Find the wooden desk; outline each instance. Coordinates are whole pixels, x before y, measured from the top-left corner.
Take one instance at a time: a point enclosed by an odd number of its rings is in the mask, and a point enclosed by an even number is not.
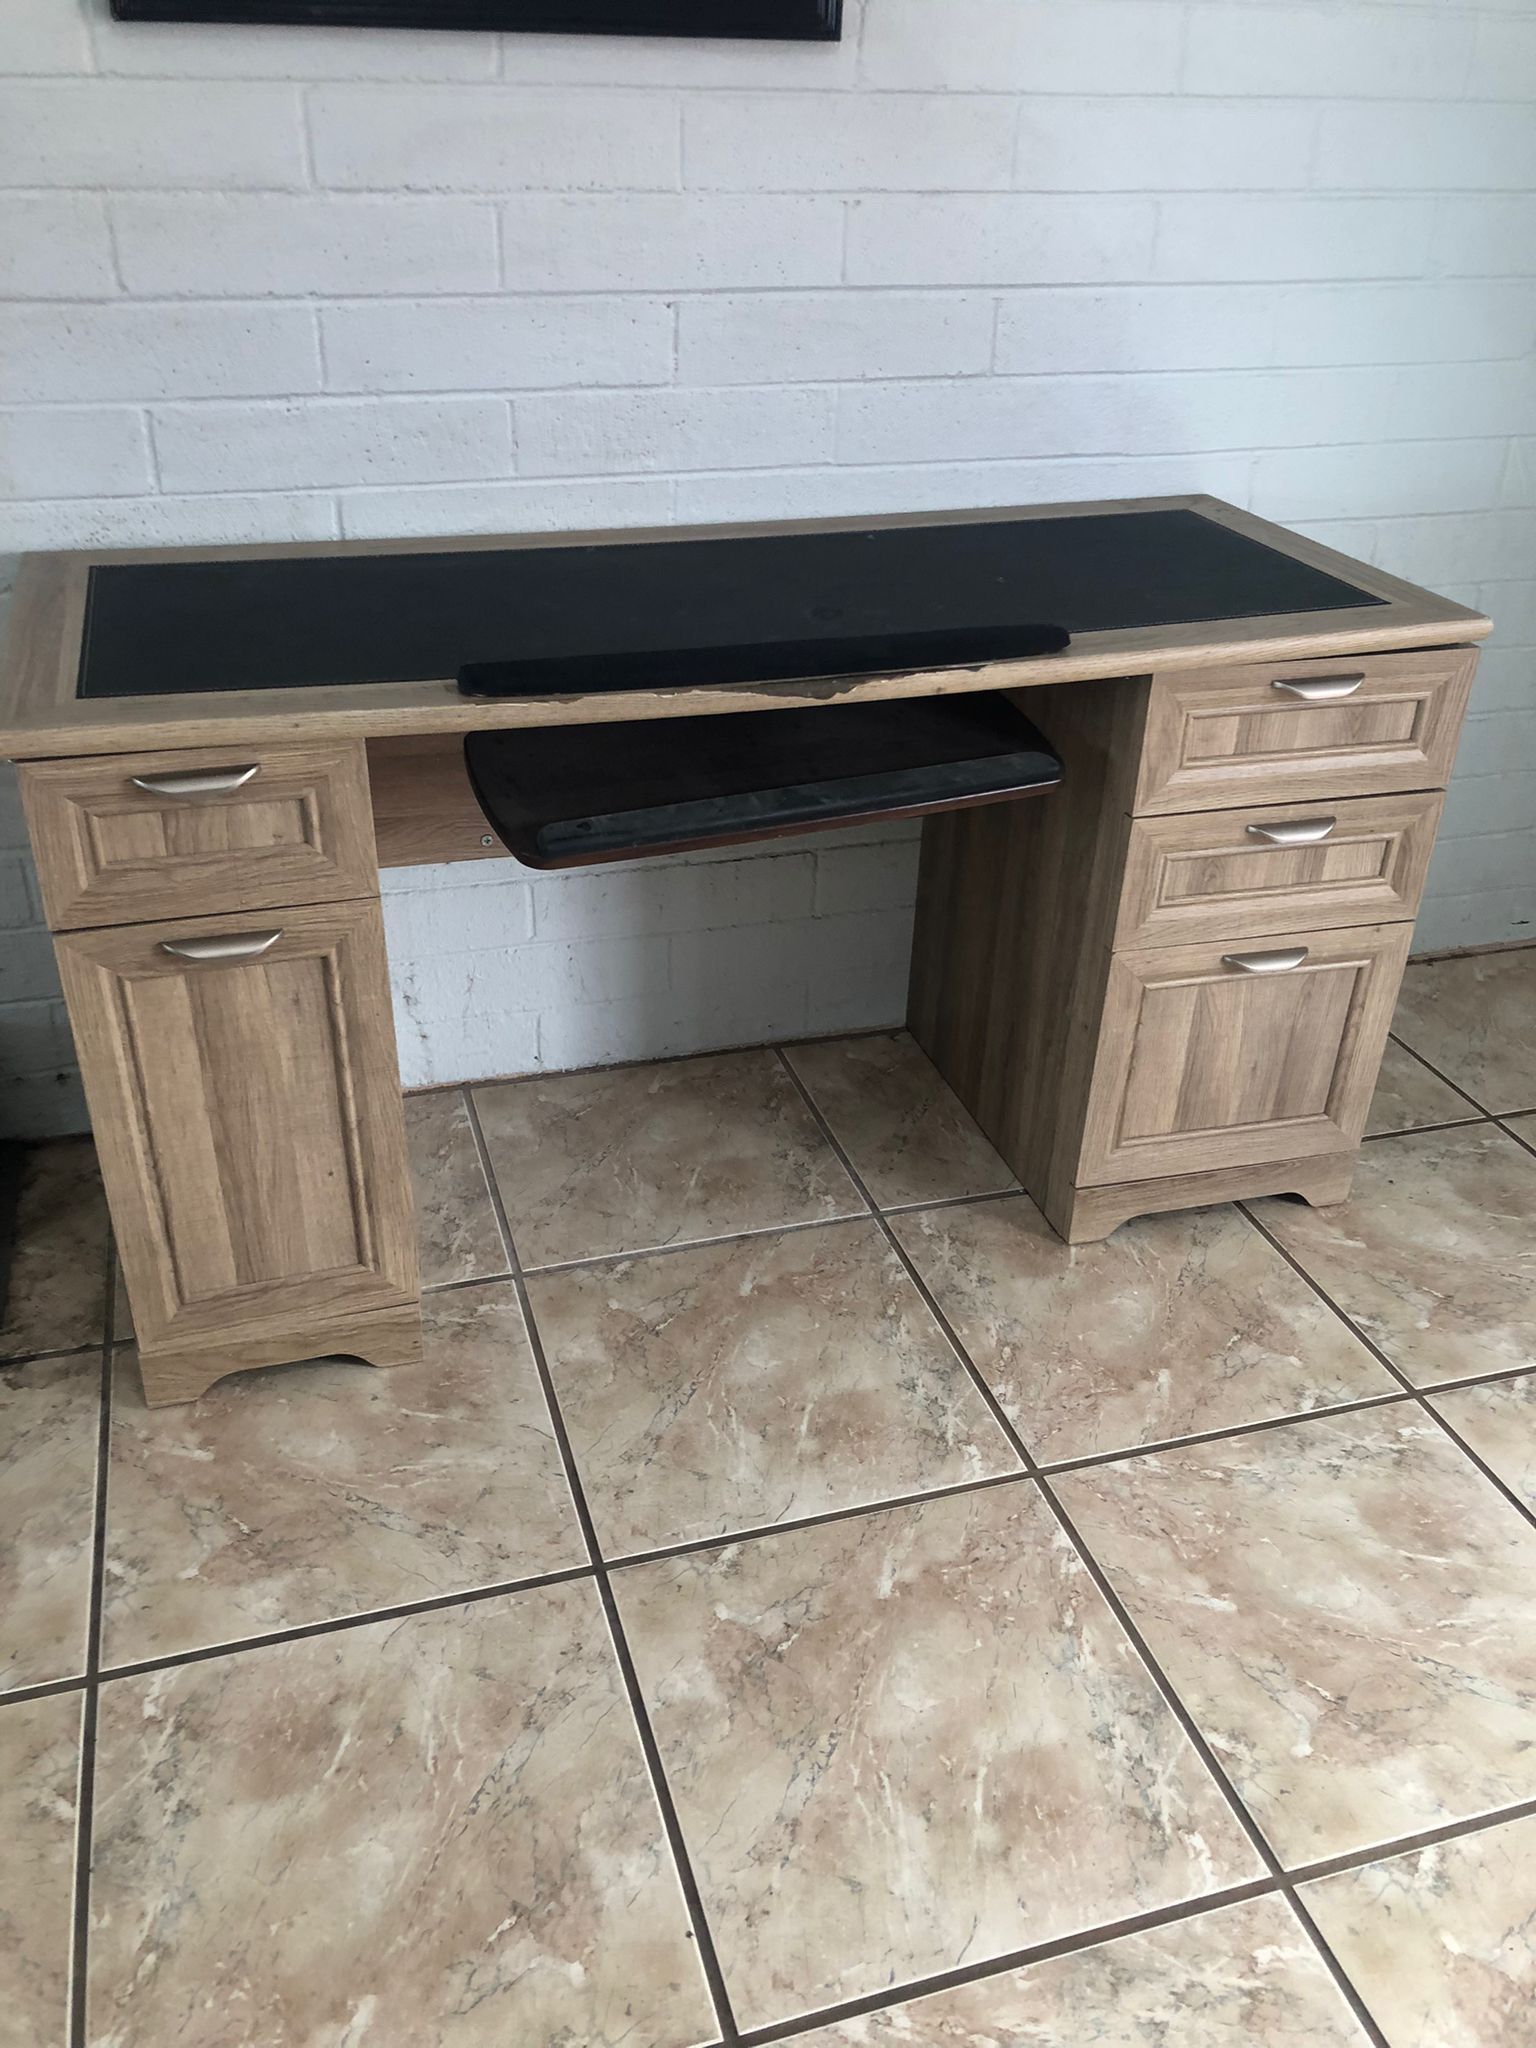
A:
[[[398,1363],[420,1348],[418,1274],[378,889],[378,866],[496,856],[461,769],[460,736],[471,728],[655,718],[1010,687],[1065,757],[1065,785],[1045,800],[932,817],[925,822],[909,1026],[1064,1238],[1089,1241],[1136,1214],[1287,1190],[1324,1203],[1348,1192],[1487,619],[1212,500],[1190,498],[810,525],[236,550],[32,556],[23,566],[0,681],[0,754],[17,759],[48,920],[56,945],[152,1404],[191,1398],[226,1371],[335,1353]],[[1334,609],[1076,632],[1066,653],[961,670],[479,703],[459,696],[452,677],[119,697],[76,695],[91,568],[145,562],[552,548],[1100,515],[1147,510],[1189,510],[1368,595]]]

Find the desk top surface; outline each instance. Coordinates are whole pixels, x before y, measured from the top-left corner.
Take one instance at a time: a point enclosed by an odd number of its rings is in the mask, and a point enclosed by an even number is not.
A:
[[[504,726],[646,718],[1062,681],[1164,668],[1481,638],[1488,620],[1212,499],[1200,497],[754,527],[29,557],[0,671],[0,753],[17,757],[252,740],[383,736]],[[850,676],[841,641],[1042,625],[1065,627],[1073,643],[1060,654]],[[720,649],[723,672],[709,684],[605,693],[600,682],[604,654],[681,652]],[[461,697],[454,677],[464,662],[518,660],[570,665],[571,688],[491,702]],[[796,664],[768,683],[738,678],[763,672],[765,650],[793,642]]]

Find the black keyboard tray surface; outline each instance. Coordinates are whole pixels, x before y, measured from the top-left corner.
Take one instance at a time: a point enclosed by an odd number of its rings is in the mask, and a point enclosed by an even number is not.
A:
[[[499,694],[583,694],[630,688],[818,678],[1028,657],[1089,633],[1373,606],[1383,600],[1195,510],[1182,508],[732,536],[364,553],[101,564],[91,567],[77,694],[87,699],[457,679]]]
[[[532,868],[578,866],[1002,801],[1049,789],[1061,780],[1061,763],[1035,726],[1001,693],[978,692],[820,708],[526,728],[470,734],[464,743],[467,772],[485,816],[509,851]]]

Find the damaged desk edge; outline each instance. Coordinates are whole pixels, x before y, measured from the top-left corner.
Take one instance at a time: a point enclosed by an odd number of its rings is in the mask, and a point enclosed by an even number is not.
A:
[[[388,1365],[420,1357],[419,1283],[378,888],[379,866],[498,856],[463,769],[465,734],[1009,690],[1063,759],[1059,790],[925,819],[908,1025],[1063,1237],[1092,1240],[1138,1214],[1279,1191],[1336,1201],[1348,1191],[1487,618],[1214,500],[1196,497],[733,528],[30,556],[23,564],[0,666],[0,756],[16,758],[152,1404],[193,1398],[223,1373],[332,1354]],[[1329,609],[1082,631],[1059,652],[922,671],[478,699],[459,693],[456,661],[434,678],[116,697],[76,695],[92,567],[551,549],[630,550],[677,542],[914,531],[1150,512],[1189,512],[1348,587],[1352,600]]]

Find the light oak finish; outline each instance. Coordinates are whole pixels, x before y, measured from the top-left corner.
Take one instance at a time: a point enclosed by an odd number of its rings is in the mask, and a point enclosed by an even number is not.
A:
[[[1194,495],[904,515],[591,533],[461,537],[438,540],[319,542],[254,547],[66,553],[25,557],[18,575],[9,634],[0,655],[0,755],[15,759],[174,747],[238,746],[447,733],[530,725],[695,716],[760,708],[890,698],[1212,668],[1255,659],[1278,661],[1481,640],[1492,628],[1486,617],[1213,498]],[[79,702],[75,694],[87,578],[92,565],[473,549],[595,545],[629,547],[684,539],[1069,516],[1156,509],[1191,509],[1365,590],[1381,601],[1371,607],[1080,634],[1063,654],[975,667],[848,678],[490,702],[463,699],[451,679]]]
[[[1439,792],[1393,797],[1357,798],[1133,820],[1130,831],[1124,889],[1114,939],[1118,948],[1189,943],[1239,932],[1254,937],[1303,928],[1320,929],[1412,919],[1416,915],[1443,805]]]
[[[1200,497],[937,514],[955,522],[1190,507],[1377,598],[1368,608],[1081,634],[1063,654],[961,669],[494,702],[461,698],[452,679],[81,702],[74,695],[92,564],[659,542],[924,524],[935,515],[652,531],[36,556],[24,561],[0,667],[0,754],[23,761],[27,807],[153,1403],[192,1398],[225,1372],[332,1354],[385,1364],[420,1355],[419,1303],[412,1214],[377,887],[378,866],[501,857],[463,774],[462,735],[477,729],[678,717],[1010,687],[1064,755],[1064,786],[1041,800],[931,817],[925,829],[909,1004],[912,1029],[1058,1231],[1084,1242],[1141,1213],[1281,1191],[1342,1200],[1363,1124],[1486,618],[1220,502]],[[160,797],[128,783],[256,766],[242,787]],[[1248,977],[1221,956],[1297,945],[1309,956],[1289,972]],[[1326,841],[1274,848],[1248,827],[1337,818]]]
[[[931,818],[924,825],[908,1009],[909,1027],[993,1144],[1053,1223],[1064,1213],[1074,1188],[1110,958],[1109,945],[1123,882],[1128,821],[1122,807],[1128,769],[1134,773],[1146,707],[1146,679],[1123,679],[1086,692],[1067,686],[1020,694],[1018,702],[1057,746],[1065,765],[1062,786],[1035,801]]]
[[[47,918],[54,931],[152,919],[172,904],[184,915],[341,900],[375,892],[378,881],[364,749],[356,743],[280,749],[174,751],[22,764],[20,782]]]
[[[1411,926],[1396,925],[1266,936],[1256,948],[1243,938],[1119,953],[1111,961],[1077,1179],[1081,1185],[1111,1184],[1356,1149],[1362,1136],[1409,945]],[[1299,955],[1299,963],[1279,971],[1258,971]]]
[[[1134,809],[1140,813],[1180,812],[1340,795],[1441,788],[1448,780],[1477,657],[1468,646],[1349,659],[1269,662],[1194,675],[1155,670]],[[1292,688],[1342,693],[1315,702]]]
[[[421,1363],[422,1329],[419,1303],[324,1321],[306,1318],[287,1329],[256,1337],[232,1336],[212,1344],[185,1350],[139,1351],[138,1362],[146,1405],[152,1408],[193,1401],[218,1380],[236,1372],[319,1359],[354,1359],[379,1369]]]
[[[57,951],[139,1342],[144,1357],[278,1339],[364,1311],[405,1306],[418,1297],[415,1237],[381,915],[375,899],[63,935]],[[277,938],[242,957],[190,959],[165,949],[258,944],[273,931]]]
[[[1061,1236],[1071,1244],[1103,1241],[1124,1223],[1141,1216],[1271,1195],[1293,1194],[1318,1207],[1346,1201],[1352,1186],[1357,1154],[1352,1153],[1226,1168],[1137,1182],[1074,1189],[1052,1223]]]
[[[371,740],[366,744],[378,864],[382,868],[510,857],[506,848],[490,829],[467,779],[462,738],[453,735]]]

